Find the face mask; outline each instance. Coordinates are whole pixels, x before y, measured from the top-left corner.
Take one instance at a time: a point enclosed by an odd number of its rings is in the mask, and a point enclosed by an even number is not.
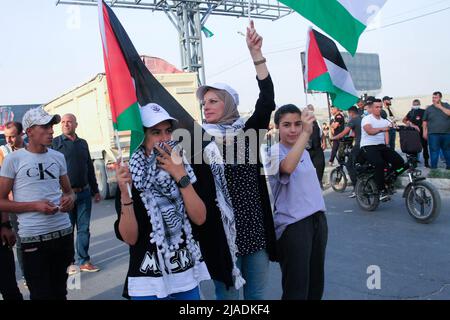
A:
[[[416,110],[420,108],[420,105],[414,106],[413,104],[412,109]]]
[[[366,110],[365,109],[363,113],[365,117],[366,116],[369,115],[369,112]]]

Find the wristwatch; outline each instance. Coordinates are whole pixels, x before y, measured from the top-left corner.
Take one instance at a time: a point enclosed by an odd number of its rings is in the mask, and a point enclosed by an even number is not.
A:
[[[191,182],[190,183],[190,179],[188,175],[183,176],[177,183],[177,186],[180,188],[184,188],[188,186]]]
[[[4,227],[8,229],[12,229],[12,225],[11,225],[10,221],[4,221],[6,222],[1,222],[0,224],[0,228]]]

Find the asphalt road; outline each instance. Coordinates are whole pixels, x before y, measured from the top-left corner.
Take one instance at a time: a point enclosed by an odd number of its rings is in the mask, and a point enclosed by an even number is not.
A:
[[[442,210],[440,216],[432,224],[424,225],[416,223],[407,213],[401,196],[397,194],[390,202],[381,204],[377,211],[368,213],[359,209],[354,199],[347,198],[349,193],[337,194],[330,190],[324,192],[328,211],[327,215],[329,230],[326,263],[326,275],[324,299],[450,299],[450,209],[450,193],[442,194]],[[93,262],[101,268],[99,273],[81,273],[73,277],[67,299],[122,299],[121,294],[128,264],[128,250],[126,245],[116,239],[112,228],[115,217],[112,199],[94,205],[92,217],[90,254]],[[266,298],[277,300],[281,298],[281,275],[277,263],[271,263]],[[204,299],[215,299],[212,282],[204,282],[201,287]],[[373,281],[373,271],[367,274],[369,266],[375,266],[379,272],[379,283]],[[367,282],[370,276],[373,284],[379,284],[379,288],[368,289]],[[28,290],[19,282],[23,293],[28,299]]]

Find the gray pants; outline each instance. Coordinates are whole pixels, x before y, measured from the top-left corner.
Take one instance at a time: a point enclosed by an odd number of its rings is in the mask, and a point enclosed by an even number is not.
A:
[[[282,274],[283,300],[321,300],[324,288],[324,276],[325,254],[328,235],[328,230],[326,217],[323,212],[318,212],[308,217],[288,226],[283,233],[281,237],[277,242],[277,247]]]

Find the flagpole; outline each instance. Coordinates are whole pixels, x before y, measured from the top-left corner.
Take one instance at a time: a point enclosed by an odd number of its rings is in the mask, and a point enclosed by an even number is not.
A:
[[[120,143],[118,131],[116,128],[114,131],[116,143],[118,150],[120,161],[120,166],[124,167],[125,165],[123,160],[123,156],[122,149]],[[130,186],[128,182],[126,183],[129,197],[132,198],[132,195]]]
[[[331,123],[331,111],[330,96],[328,92],[326,93],[327,101],[328,109],[329,119],[329,123]]]
[[[308,60],[309,40],[309,35],[312,29],[312,28],[310,25],[307,30],[307,34],[306,39],[307,39],[306,44],[304,58],[304,62],[303,81],[305,93],[305,102],[307,107],[308,105]]]

